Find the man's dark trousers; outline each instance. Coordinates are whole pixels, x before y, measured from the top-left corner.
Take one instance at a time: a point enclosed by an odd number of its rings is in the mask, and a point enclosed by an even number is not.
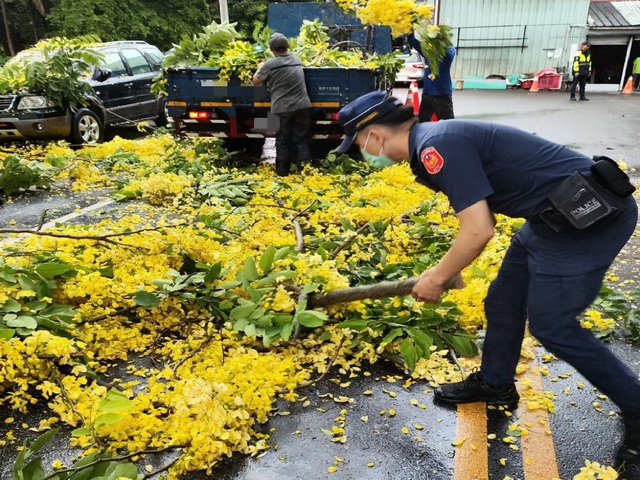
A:
[[[586,81],[589,75],[579,75],[574,77],[571,85],[570,92],[570,98],[575,98],[576,87],[579,83],[579,91],[580,99],[582,100],[586,98],[585,93],[585,89]]]
[[[438,120],[454,119],[454,115],[452,97],[451,95],[433,95],[422,93],[421,102],[419,112],[419,118],[420,122],[430,122],[434,113],[435,113]]]
[[[601,392],[609,397],[627,415],[640,415],[640,384],[635,373],[628,368],[599,340],[588,329],[582,328],[577,317],[597,298],[608,264],[585,271],[575,268],[597,251],[605,261],[612,261],[635,229],[637,217],[636,200],[629,196],[626,211],[618,218],[594,232],[556,233],[543,224],[526,223],[515,235],[507,252],[497,277],[492,283],[485,301],[485,309],[488,325],[483,351],[481,372],[483,380],[496,387],[511,385],[520,355],[521,344],[527,318],[531,334],[538,339],[547,350],[571,365]]]
[[[308,109],[304,109],[293,112],[277,113],[281,124],[275,140],[276,152],[276,171],[277,175],[284,176],[289,175],[292,162],[296,164],[298,171],[302,171],[302,165],[310,159],[310,154],[308,133],[310,126],[310,113]]]

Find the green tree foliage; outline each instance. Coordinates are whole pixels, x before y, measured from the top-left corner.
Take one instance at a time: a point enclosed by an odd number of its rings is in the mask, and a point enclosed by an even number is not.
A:
[[[267,9],[269,3],[276,3],[266,0],[227,0],[228,6],[229,21],[237,24],[238,31],[245,37],[250,37],[254,27],[257,22],[266,24],[267,18]],[[212,7],[214,19],[219,22],[220,18],[218,4],[218,0],[212,1]]]
[[[45,36],[45,29],[44,18],[31,0],[5,0],[5,5],[9,27],[9,33],[4,28],[0,36],[5,53],[10,56],[10,51],[8,43],[10,38],[15,52],[25,49],[34,44]]]
[[[143,0],[132,0],[125,2],[118,0],[54,0],[47,18],[51,26],[50,34],[72,37],[88,34],[96,34],[105,41],[118,40],[145,40],[163,49],[167,49],[184,34],[193,34],[211,21],[211,10],[207,0],[193,0],[186,2],[179,0],[166,0],[150,2]]]

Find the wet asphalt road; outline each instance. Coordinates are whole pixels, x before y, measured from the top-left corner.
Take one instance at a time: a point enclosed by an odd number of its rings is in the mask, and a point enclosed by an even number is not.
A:
[[[465,448],[453,447],[458,419],[454,408],[434,404],[431,389],[423,381],[403,389],[401,379],[389,382],[401,372],[385,363],[364,369],[372,374],[351,379],[350,387],[342,388],[330,376],[318,385],[304,390],[310,405],[277,403],[279,413],[263,427],[272,434],[272,449],[260,458],[233,457],[215,468],[212,476],[194,472],[190,479],[216,478],[221,480],[330,479],[395,479],[468,480],[455,471],[455,455],[465,455]],[[590,102],[569,102],[566,92],[486,91],[454,91],[454,107],[458,118],[471,118],[509,124],[569,146],[589,155],[605,154],[640,169],[640,150],[638,131],[640,123],[640,95],[592,93]],[[572,479],[587,460],[610,463],[621,432],[615,406],[599,396],[572,368],[562,362],[545,364],[551,374],[543,379],[543,386],[557,395],[555,403],[557,413],[549,416],[561,479]],[[40,222],[42,209],[48,208],[47,221],[107,198],[107,191],[76,195],[72,197],[63,189],[46,194],[31,193],[0,208],[0,225],[5,229],[13,219],[16,227],[35,227]],[[520,412],[516,410],[511,417],[501,411],[487,410],[487,433],[496,433],[496,439],[488,441],[488,480],[516,479],[543,480],[524,476],[524,465],[528,460],[501,441]],[[610,346],[635,371],[640,372],[640,350],[618,338]],[[619,266],[622,279],[638,279],[638,264],[635,250],[636,240],[625,249],[626,264]],[[345,418],[347,441],[343,444],[335,443],[321,430],[331,428],[338,416]],[[0,447],[0,479],[9,478],[15,451],[13,447]],[[112,214],[123,206],[108,204],[89,216],[80,216],[74,220],[91,223],[99,216]],[[56,458],[69,459],[73,454],[63,442],[46,456],[45,464]],[[34,433],[19,427],[23,419],[11,413],[16,419],[14,426],[20,444],[23,438],[34,438]],[[352,397],[353,403],[339,404],[327,395]],[[619,477],[631,480],[640,478],[640,468]],[[0,410],[0,437],[5,429],[3,420],[10,412]],[[33,416],[47,415],[40,411],[24,419],[31,425],[38,424]],[[540,452],[536,462],[545,462],[547,452]],[[403,100],[407,95],[401,89],[394,93]],[[396,410],[394,417],[380,411]],[[327,469],[335,464],[337,472],[329,473]],[[585,388],[579,390],[577,382],[585,382]],[[384,390],[398,393],[394,399]],[[373,390],[373,395],[363,395],[364,390]],[[593,405],[600,402],[599,412]],[[406,425],[409,434],[401,432]]]

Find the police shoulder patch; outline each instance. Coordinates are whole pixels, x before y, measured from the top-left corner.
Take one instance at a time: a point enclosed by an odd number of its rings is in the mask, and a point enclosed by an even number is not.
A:
[[[429,174],[436,174],[440,172],[444,165],[444,160],[440,153],[436,149],[435,147],[430,146],[423,150],[420,156],[422,163]]]

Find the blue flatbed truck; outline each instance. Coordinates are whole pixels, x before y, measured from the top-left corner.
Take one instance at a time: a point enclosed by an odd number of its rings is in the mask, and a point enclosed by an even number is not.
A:
[[[220,80],[218,70],[210,67],[180,67],[167,69],[168,115],[173,118],[177,136],[182,137],[215,137],[240,140],[241,145],[248,145],[253,138],[261,141],[266,137],[274,137],[278,129],[277,117],[270,115],[270,97],[266,87],[241,82],[239,78],[233,76],[227,81]],[[304,69],[306,83],[312,106],[311,112],[312,124],[309,134],[312,139],[340,139],[344,133],[337,123],[337,114],[341,108],[355,99],[369,92],[386,88],[383,72],[379,69],[335,67],[310,67]],[[303,20],[317,18],[327,21],[338,42],[343,41],[345,35],[351,35],[349,42],[358,43],[379,53],[391,52],[391,37],[389,27],[371,27],[356,25],[359,21],[339,10],[333,3],[287,3],[282,4],[270,4],[268,15],[270,27],[289,36],[296,36]]]
[[[278,129],[277,117],[271,115],[269,93],[266,87],[243,83],[237,78],[232,77],[229,81],[219,81],[217,68],[184,67],[168,70],[168,113],[174,120],[177,135],[184,137],[259,138],[274,136]],[[307,89],[311,100],[312,138],[318,139],[337,138],[342,137],[342,130],[337,123],[337,113],[344,105],[369,92],[384,88],[382,75],[379,70],[326,67],[304,68]]]

